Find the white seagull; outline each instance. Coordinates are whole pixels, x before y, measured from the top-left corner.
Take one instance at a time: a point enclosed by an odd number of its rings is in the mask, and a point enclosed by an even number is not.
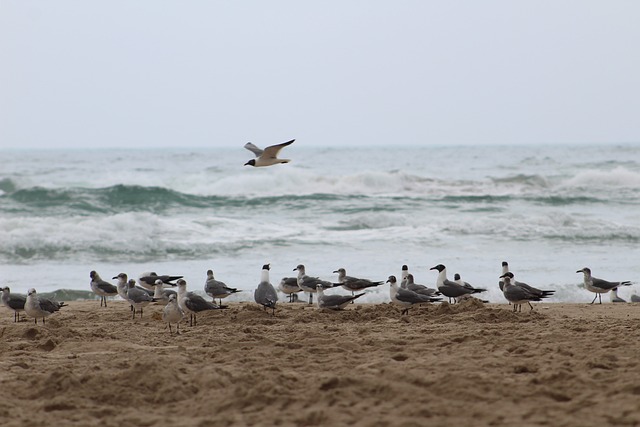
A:
[[[169,295],[169,300],[167,304],[163,309],[162,318],[168,325],[171,334],[172,332],[171,327],[171,323],[176,323],[176,334],[180,334],[179,329],[179,325],[183,318],[185,314],[178,304],[177,299],[177,295],[174,291],[174,293]]]
[[[585,267],[585,268],[576,271],[576,273],[584,273],[584,284],[587,290],[596,293],[596,295],[590,304],[593,304],[598,297],[599,303],[602,304],[601,299],[601,294],[611,291],[611,290],[620,286],[627,286],[631,285],[631,281],[611,282],[597,278],[593,277],[589,268]]]
[[[295,139],[288,141],[280,144],[269,146],[263,150],[249,142],[243,147],[255,154],[256,158],[248,161],[245,165],[249,165],[255,167],[263,167],[270,166],[281,163],[286,163],[290,162],[290,159],[278,159],[277,156],[281,149],[293,143]]]
[[[34,317],[36,326],[37,324],[37,319],[42,318],[43,326],[45,323],[45,318],[57,311],[66,304],[63,302],[55,302],[45,298],[40,298],[34,288],[30,288],[28,291],[24,308],[27,315]]]

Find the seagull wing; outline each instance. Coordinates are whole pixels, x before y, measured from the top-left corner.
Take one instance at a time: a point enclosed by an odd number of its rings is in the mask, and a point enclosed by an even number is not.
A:
[[[263,150],[258,147],[250,142],[249,142],[244,145],[244,148],[254,153],[256,157],[258,157],[263,154]]]
[[[277,158],[277,156],[280,150],[285,147],[291,144],[296,140],[294,139],[280,144],[270,146],[265,148],[264,153],[264,157],[267,158]],[[245,147],[246,149],[246,144]]]

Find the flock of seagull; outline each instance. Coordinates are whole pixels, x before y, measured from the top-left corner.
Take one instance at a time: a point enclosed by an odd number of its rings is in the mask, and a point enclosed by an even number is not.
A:
[[[451,302],[460,302],[486,291],[486,288],[477,288],[462,280],[459,274],[455,274],[454,280],[448,280],[446,267],[441,263],[430,269],[438,272],[435,288],[415,283],[413,275],[409,273],[407,265],[402,266],[400,284],[395,276],[389,276],[386,282],[348,276],[344,268],[333,271],[339,275],[336,283],[307,275],[305,266],[300,264],[292,271],[297,271],[297,276],[282,278],[277,289],[289,296],[289,302],[296,302],[298,292],[309,292],[309,304],[313,304],[313,295],[316,294],[316,303],[319,308],[336,310],[343,309],[363,295],[365,289],[390,283],[390,301],[402,308],[401,315],[407,314],[411,306],[442,301],[444,296]],[[100,297],[100,305],[107,307],[107,298],[118,296],[130,303],[133,320],[138,313],[142,319],[144,307],[152,303],[165,305],[161,316],[172,334],[172,324],[176,324],[176,333],[179,333],[179,323],[189,314],[191,327],[197,325],[197,314],[204,311],[229,308],[222,304],[222,299],[242,291],[214,278],[213,270],[208,270],[204,290],[213,300],[209,302],[196,293],[187,291],[187,284],[182,276],[158,275],[154,272],[142,274],[137,281],[121,273],[111,279],[118,280],[116,285],[103,280],[95,270],[90,272],[90,286],[93,292]],[[26,296],[11,293],[8,287],[0,288],[2,304],[14,311],[14,322],[18,322],[23,311],[37,322],[40,318],[44,324],[47,317],[67,305],[63,302],[58,302],[39,296],[34,288],[29,289]],[[507,262],[503,262],[498,284],[505,298],[513,307],[513,311],[521,311],[524,304],[528,304],[533,311],[531,302],[540,301],[554,294],[555,290],[542,290],[516,280]],[[269,277],[270,264],[265,264],[262,268],[260,282],[254,292],[254,300],[266,310],[270,309],[274,315],[279,296]],[[583,273],[585,289],[596,294],[591,304],[598,298],[600,305],[602,293],[612,292],[617,299],[617,287],[632,285],[630,281],[613,282],[593,277],[590,269],[585,267],[576,273]],[[325,294],[325,290],[341,286],[352,295]],[[640,297],[632,295],[631,302],[640,302]],[[176,286],[177,290],[169,289]]]

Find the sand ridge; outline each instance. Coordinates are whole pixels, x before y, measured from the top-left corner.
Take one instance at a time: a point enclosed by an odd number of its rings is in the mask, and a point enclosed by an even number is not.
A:
[[[199,314],[197,328],[182,322],[180,335],[170,335],[160,317],[161,306],[148,306],[142,319],[132,320],[128,305],[122,301],[110,301],[108,308],[100,308],[98,301],[73,302],[47,319],[46,326],[34,325],[32,319],[15,325],[12,312],[0,308],[0,378],[2,386],[0,426],[41,426],[52,422],[76,426],[180,426],[267,425],[296,426],[327,425],[399,426],[437,425],[542,425],[569,426],[640,425],[640,307],[636,304],[536,304],[536,311],[511,312],[508,305],[484,305],[476,301],[411,308],[409,316],[401,316],[399,308],[389,304],[356,304],[341,312],[325,311],[300,303],[279,305],[275,317],[253,303],[233,303],[228,310]]]

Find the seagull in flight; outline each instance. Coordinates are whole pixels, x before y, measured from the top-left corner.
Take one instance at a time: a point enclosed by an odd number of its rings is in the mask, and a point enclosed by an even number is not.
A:
[[[244,145],[245,148],[255,154],[256,158],[248,161],[245,165],[250,165],[254,167],[261,167],[270,166],[281,163],[286,163],[290,162],[290,159],[281,159],[277,158],[279,151],[283,148],[293,143],[295,139],[288,141],[280,144],[269,146],[263,150],[250,142]]]

